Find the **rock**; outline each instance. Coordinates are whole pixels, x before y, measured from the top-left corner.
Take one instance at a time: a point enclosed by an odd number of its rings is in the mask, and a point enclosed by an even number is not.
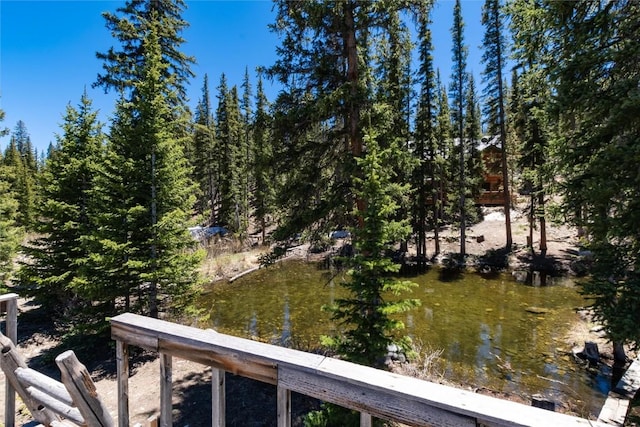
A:
[[[532,396],[532,406],[535,407],[544,409],[552,411],[555,411],[555,406],[556,406],[555,402],[552,401],[546,398],[539,394],[536,394]]]
[[[576,355],[579,357],[587,360],[592,364],[598,364],[600,357],[598,347],[596,343],[590,341],[586,341],[583,350]]]

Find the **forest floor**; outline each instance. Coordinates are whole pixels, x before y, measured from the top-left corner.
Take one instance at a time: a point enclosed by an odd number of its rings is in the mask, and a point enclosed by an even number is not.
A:
[[[53,359],[71,346],[92,374],[99,395],[109,409],[113,417],[117,420],[117,381],[115,372],[115,350],[112,342],[95,347],[91,342],[65,342],[48,315],[28,300],[21,299],[19,307],[19,332],[18,347],[30,367],[59,379],[59,373]],[[211,424],[210,370],[198,364],[176,359],[173,368],[174,390],[174,426],[207,426]],[[275,425],[276,409],[275,388],[227,374],[227,426],[264,426]],[[158,412],[160,371],[158,359],[150,354],[141,353],[133,357],[129,386],[131,422],[144,424],[147,419]],[[489,266],[504,253],[504,216],[499,209],[486,209],[484,221],[469,227],[467,234],[467,253],[482,264],[489,260]],[[203,273],[212,280],[227,279],[259,265],[259,256],[265,251],[254,247],[249,250],[210,250],[208,259],[203,268]],[[568,227],[548,224],[547,232],[548,248],[543,265],[550,265],[557,271],[572,275],[576,260],[580,258],[577,233]],[[527,268],[543,259],[526,248],[528,229],[527,218],[515,210],[512,215],[512,225],[515,248],[507,260],[509,269]],[[602,350],[610,347],[586,315],[567,334],[567,345],[577,346],[588,340],[597,342]],[[302,415],[317,406],[318,402],[294,395],[293,407],[294,417],[293,425],[302,425]],[[458,234],[456,230],[443,229],[441,233],[443,253],[459,251]],[[16,426],[35,426],[26,408],[19,401]],[[520,397],[477,388],[473,385],[456,385],[464,388],[510,400],[522,401]],[[307,252],[308,246],[298,246],[290,255],[301,258],[320,257]],[[0,402],[4,400],[4,375],[0,379]],[[4,406],[0,404],[0,424],[4,419]],[[433,253],[433,247],[428,247],[428,253]],[[493,254],[494,258],[487,258],[486,254]],[[534,238],[534,248],[538,244]]]

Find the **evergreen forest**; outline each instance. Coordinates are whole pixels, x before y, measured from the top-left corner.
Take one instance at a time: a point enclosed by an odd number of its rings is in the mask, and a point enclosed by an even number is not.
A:
[[[413,284],[395,279],[399,266],[391,255],[412,244],[417,265],[425,265],[439,253],[439,229],[450,225],[460,232],[456,262],[464,266],[466,229],[480,218],[478,199],[488,190],[485,178],[490,172],[497,177],[496,193],[505,214],[504,252],[512,250],[511,202],[516,196],[526,200],[533,231],[541,233],[540,245],[529,250],[545,257],[545,221],[559,221],[577,227],[593,260],[582,287],[614,343],[640,344],[640,3],[634,0],[485,0],[479,22],[463,22],[464,1],[456,0],[450,33],[452,69],[437,69],[433,63],[432,0],[273,1],[275,19],[269,29],[279,37],[276,62],[246,72],[241,86],[230,85],[226,76],[195,76],[192,68],[198,59],[184,53],[185,0],[125,0],[119,8],[104,13],[105,31],[112,35],[112,48],[95,53],[102,65],[91,84],[117,96],[109,123],[102,123],[86,92],[66,108],[56,141],[44,152],[35,151],[25,122],[1,123],[0,136],[8,142],[0,154],[0,278],[3,286],[44,305],[73,334],[105,333],[109,318],[124,311],[174,319],[190,311],[203,281],[198,269],[206,255],[192,230],[217,233],[242,242],[253,234],[273,258],[293,240],[302,240],[319,249],[327,246],[332,230],[349,231],[353,245],[344,262],[353,274],[346,285],[354,296],[328,308],[336,320],[353,326],[348,335],[326,338],[325,343],[350,360],[375,366],[391,342],[410,347],[390,315],[419,305],[417,300],[385,301],[384,291],[407,295]],[[482,32],[482,64],[468,64],[467,31]],[[488,145],[497,149],[499,161],[488,170],[481,153]],[[202,85],[195,108],[188,103],[186,85]],[[277,97],[269,100],[263,88],[266,80],[280,85]],[[470,70],[483,69],[478,82]],[[427,251],[427,240],[433,240],[435,249]]]

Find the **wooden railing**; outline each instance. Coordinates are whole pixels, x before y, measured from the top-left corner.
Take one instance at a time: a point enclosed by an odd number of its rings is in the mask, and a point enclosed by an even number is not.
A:
[[[111,318],[112,339],[116,340],[116,348],[119,402],[118,415],[118,426],[129,426],[129,396],[128,385],[129,369],[128,346],[132,345],[158,352],[161,360],[160,385],[160,426],[172,426],[172,361],[174,357],[196,362],[212,367],[212,425],[218,427],[225,426],[225,371],[275,385],[277,389],[277,426],[282,427],[291,426],[291,391],[359,411],[361,415],[361,426],[370,426],[374,417],[416,426],[606,426],[600,423],[494,398],[459,389],[358,365],[344,361],[231,336],[127,313]]]
[[[598,417],[598,420],[612,426],[623,426],[627,417],[632,401],[637,394],[640,387],[640,354],[632,362],[622,377],[613,389],[610,391]]]
[[[17,306],[18,295],[14,293],[7,293],[9,294],[0,295],[0,313],[5,313],[5,335],[15,344],[17,344],[17,324],[18,304]],[[6,427],[13,427],[15,424],[15,390],[9,381],[5,381],[5,419],[4,423]]]

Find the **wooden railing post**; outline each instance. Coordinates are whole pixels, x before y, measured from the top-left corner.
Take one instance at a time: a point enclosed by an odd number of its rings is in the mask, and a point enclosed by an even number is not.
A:
[[[278,427],[291,427],[291,391],[283,387],[277,386],[277,423]]]
[[[58,421],[61,419],[56,414],[45,407],[42,407],[38,402],[34,400],[25,388],[19,381],[15,372],[19,368],[28,368],[22,357],[17,350],[13,342],[7,337],[0,333],[0,365],[5,375],[5,381],[10,382],[15,390],[17,391],[34,418],[40,423],[45,425],[49,425],[54,421]],[[12,421],[15,416],[12,412]],[[16,422],[13,420],[12,425]]]
[[[128,387],[129,369],[129,354],[128,345],[122,341],[118,340],[116,342],[116,358],[117,368],[118,390],[118,427],[129,427],[129,391]]]
[[[160,427],[172,427],[172,356],[161,352],[160,357],[161,384],[160,385]]]
[[[6,303],[5,332],[7,337],[17,346],[17,301],[18,295],[14,293],[10,293],[2,296],[2,300]],[[15,427],[15,390],[13,386],[9,381],[5,381],[5,427]]]
[[[69,350],[57,356],[55,360],[61,372],[61,378],[63,383],[73,400],[73,402],[80,412],[87,425],[94,427],[114,427],[115,425],[106,405],[100,400],[94,383],[88,371],[84,365],[80,363],[73,351]]]
[[[225,371],[223,370],[211,367],[212,375],[211,381],[212,385],[212,427],[225,427],[225,413],[226,409],[225,396]]]
[[[361,412],[360,415],[360,427],[372,427],[372,417],[369,413]]]

